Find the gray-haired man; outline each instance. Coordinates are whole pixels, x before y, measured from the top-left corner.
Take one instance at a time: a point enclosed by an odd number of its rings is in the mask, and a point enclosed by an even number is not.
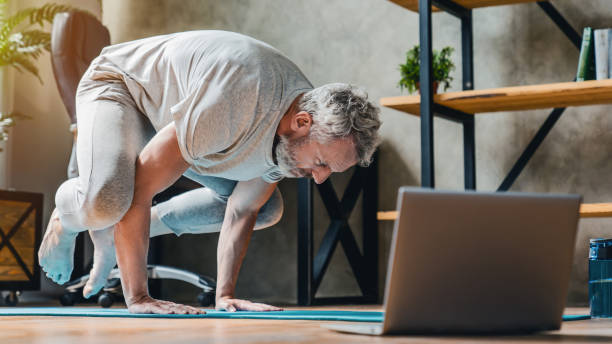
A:
[[[196,308],[150,298],[147,288],[146,263],[149,236],[171,233],[202,233],[220,230],[216,304],[218,309],[267,311],[279,308],[233,298],[236,279],[253,230],[274,225],[282,214],[282,200],[275,184],[284,177],[311,177],[320,184],[333,172],[342,172],[356,164],[367,165],[378,142],[379,112],[363,92],[345,84],[330,84],[315,89],[295,65],[271,46],[243,35],[220,31],[193,31],[149,38],[107,47],[93,62],[79,84],[77,95],[77,153],[80,175],[63,183],[56,193],[56,205],[39,251],[40,264],[49,277],[59,284],[67,282],[71,272],[75,237],[78,232],[89,230],[95,245],[94,266],[84,294],[89,296],[99,292],[117,259],[126,303],[131,313],[202,313]],[[151,208],[152,196],[174,183],[182,174],[206,186],[178,196]]]

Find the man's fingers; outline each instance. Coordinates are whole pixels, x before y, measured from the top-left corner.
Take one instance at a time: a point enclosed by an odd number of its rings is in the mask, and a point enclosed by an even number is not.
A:
[[[257,311],[280,311],[283,309],[269,305],[261,303],[257,303],[249,302],[247,300],[247,304],[244,306],[250,310]]]
[[[134,305],[129,308],[130,313],[142,313],[165,314],[204,314],[206,313],[197,308],[189,306],[166,301],[156,300],[155,301],[137,305]]]
[[[234,312],[238,310],[245,311],[265,312],[266,311],[282,311],[282,309],[277,307],[261,303],[257,303],[251,302],[247,300],[233,299],[218,300],[216,310],[224,310],[230,312]]]
[[[261,303],[253,303],[256,305],[260,307],[264,310],[269,311],[282,311],[282,308],[276,307],[274,306]]]
[[[264,311],[266,308],[262,305],[254,303],[248,305],[249,309],[255,311]]]
[[[205,314],[205,312],[195,307],[179,304],[171,302],[164,302],[163,308],[170,312],[170,314]]]
[[[255,303],[248,301],[243,301],[240,306],[241,310],[254,311],[280,311],[281,309],[279,308],[264,304],[260,303]]]
[[[206,314],[205,312],[198,308],[189,306],[186,306],[186,314]]]
[[[189,313],[190,314],[205,314],[205,312],[198,308],[194,307],[188,307]]]

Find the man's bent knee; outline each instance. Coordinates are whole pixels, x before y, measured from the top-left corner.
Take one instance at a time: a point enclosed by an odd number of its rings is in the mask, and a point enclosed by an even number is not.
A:
[[[283,200],[280,192],[277,187],[268,201],[263,205],[258,214],[255,226],[255,230],[267,228],[272,226],[278,223],[282,217],[284,209]]]
[[[89,229],[102,229],[113,225],[120,221],[130,208],[133,197],[133,191],[129,188],[122,187],[116,183],[108,183],[86,196],[85,201],[81,209],[82,223]]]

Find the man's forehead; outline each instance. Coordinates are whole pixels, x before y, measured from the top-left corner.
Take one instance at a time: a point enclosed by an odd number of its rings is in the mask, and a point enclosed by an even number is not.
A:
[[[358,160],[353,141],[349,138],[340,138],[342,139],[337,139],[322,145],[323,149],[321,151],[322,157],[331,169],[335,172],[341,172],[346,170],[356,164]]]

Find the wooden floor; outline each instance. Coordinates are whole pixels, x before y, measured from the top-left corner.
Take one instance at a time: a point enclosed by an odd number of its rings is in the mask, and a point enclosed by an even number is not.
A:
[[[259,343],[439,343],[489,343],[493,341],[503,343],[555,343],[559,342],[586,343],[612,342],[612,320],[594,320],[566,322],[560,331],[550,332],[529,336],[469,337],[427,337],[419,336],[372,337],[336,333],[320,327],[321,322],[314,321],[278,320],[199,319],[143,319],[64,317],[0,317],[0,344],[17,343],[78,343],[82,344],[95,343],[145,343],[149,344],[164,343],[238,343],[242,344]],[[380,310],[376,307],[340,307],[346,310]],[[585,314],[587,309],[569,309],[568,314]],[[316,309],[339,309],[339,307],[328,307]]]

